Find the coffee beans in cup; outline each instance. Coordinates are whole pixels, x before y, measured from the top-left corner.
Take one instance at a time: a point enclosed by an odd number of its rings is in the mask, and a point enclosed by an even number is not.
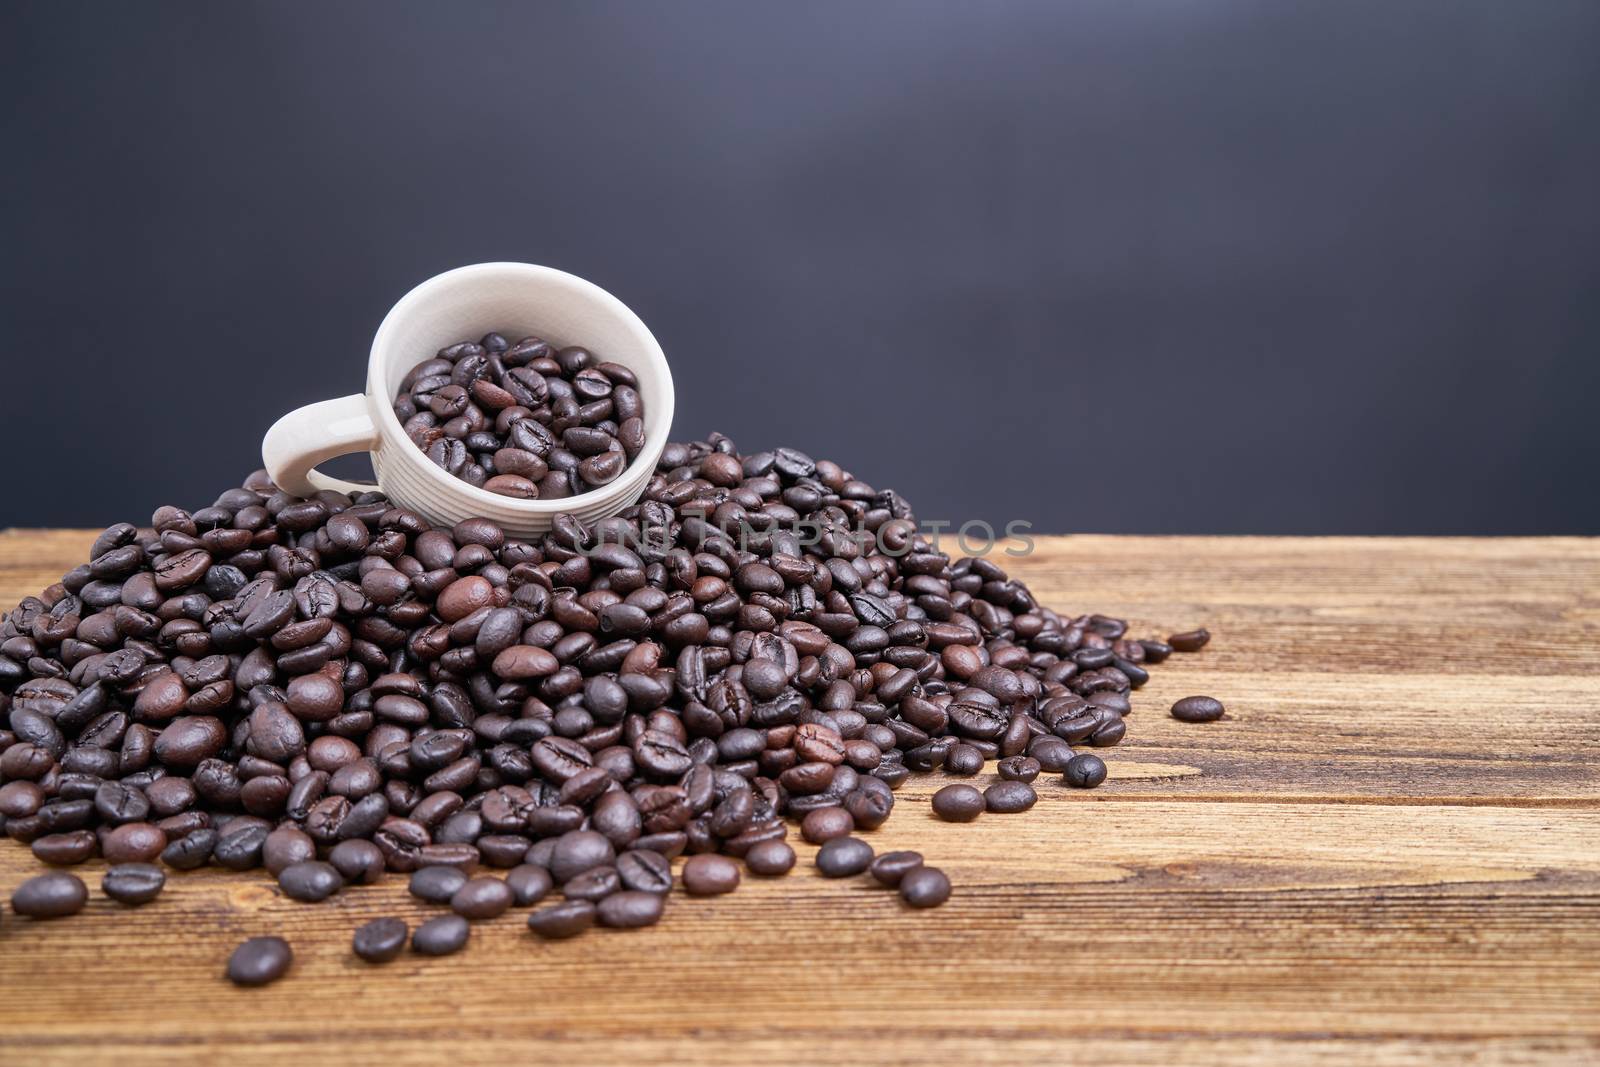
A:
[[[515,499],[557,499],[577,495],[616,481],[645,445],[644,404],[632,371],[575,345],[557,350],[540,338],[528,337],[513,343],[497,332],[449,346],[408,372],[392,405],[407,435],[438,467],[474,486]]]

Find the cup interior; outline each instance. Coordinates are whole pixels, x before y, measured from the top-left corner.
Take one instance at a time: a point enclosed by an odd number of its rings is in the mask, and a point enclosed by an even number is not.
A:
[[[509,507],[532,515],[589,510],[584,506],[649,479],[669,434],[674,404],[672,379],[662,349],[640,319],[616,297],[588,281],[552,268],[520,263],[488,263],[459,268],[427,280],[402,298],[385,318],[374,339],[368,371],[368,391],[373,417],[387,446],[421,454],[406,437],[391,405],[406,372],[447,346],[497,330],[513,343],[527,336],[538,336],[558,348],[581,344],[600,360],[618,363],[634,371],[645,410],[645,446],[614,483],[578,495],[546,501],[508,498],[470,485],[421,460],[458,493],[498,513]]]

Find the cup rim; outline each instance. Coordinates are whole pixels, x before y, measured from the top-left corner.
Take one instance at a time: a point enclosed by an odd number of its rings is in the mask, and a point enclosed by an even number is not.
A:
[[[476,504],[531,516],[550,516],[605,504],[615,496],[638,492],[653,474],[671,431],[675,405],[675,390],[670,368],[659,342],[635,312],[609,291],[577,275],[551,267],[512,261],[496,261],[460,266],[433,276],[414,286],[391,307],[374,334],[367,371],[367,396],[382,439],[392,440],[398,447],[412,452],[421,462],[409,465]],[[646,361],[655,364],[662,392],[657,433],[648,434],[639,453],[611,483],[576,495],[546,500],[526,500],[494,493],[449,474],[430,462],[406,435],[392,407],[393,398],[386,395],[384,352],[394,348],[388,339],[400,312],[431,295],[433,289],[466,278],[513,275],[529,281],[557,282],[582,291],[616,317],[641,345]]]

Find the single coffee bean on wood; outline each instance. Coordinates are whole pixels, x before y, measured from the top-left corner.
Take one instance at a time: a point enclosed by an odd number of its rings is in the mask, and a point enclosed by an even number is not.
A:
[[[1074,756],[1066,765],[1063,780],[1067,785],[1077,788],[1093,788],[1105,781],[1107,774],[1106,764],[1097,756],[1087,753]]]
[[[1012,780],[1003,780],[987,787],[983,794],[986,810],[992,813],[1007,814],[1018,813],[1032,808],[1037,800],[1037,794],[1033,787],[1025,782]]]
[[[794,867],[797,859],[794,849],[783,840],[769,840],[756,843],[745,853],[744,860],[747,867],[753,874],[770,877],[786,874]]]
[[[365,923],[355,931],[351,945],[356,956],[369,963],[385,963],[397,958],[406,945],[409,934],[409,928],[405,921],[397,917],[380,917]]]
[[[936,867],[920,866],[904,875],[898,886],[901,897],[910,906],[916,908],[930,908],[943,904],[951,896],[951,885],[947,876]]]
[[[947,821],[966,822],[976,819],[985,809],[985,797],[975,787],[961,784],[953,784],[942,788],[935,793],[931,802],[933,811],[938,817]]]
[[[16,915],[38,919],[51,919],[71,916],[81,911],[87,902],[88,894],[85,884],[76,876],[62,872],[51,872],[28,879],[15,890],[11,898],[12,910]]]
[[[236,985],[251,987],[266,985],[283,977],[291,966],[293,954],[288,942],[277,936],[265,936],[247,939],[232,952],[226,967],[226,977]]]
[[[858,838],[844,837],[830,840],[819,849],[816,859],[817,868],[825,876],[831,878],[848,877],[865,872],[874,857],[874,851],[868,843]]]
[[[711,853],[692,856],[685,864],[682,873],[683,884],[686,891],[692,896],[713,896],[732,892],[740,883],[739,865],[727,857]]]
[[[1208,723],[1218,720],[1224,715],[1225,709],[1221,702],[1209,696],[1191,696],[1180,699],[1172,705],[1171,713],[1174,718],[1187,723]]]
[[[901,882],[907,873],[923,865],[924,859],[921,853],[914,851],[896,851],[877,855],[869,865],[869,872],[873,878],[881,884],[890,887],[897,887]]]
[[[456,914],[446,914],[427,920],[417,927],[412,936],[412,950],[420,955],[435,956],[451,955],[465,947],[471,935],[470,924],[466,918]]]
[[[161,893],[167,877],[160,867],[145,863],[130,863],[110,867],[102,879],[102,890],[107,897],[128,906],[140,906],[153,900]]]

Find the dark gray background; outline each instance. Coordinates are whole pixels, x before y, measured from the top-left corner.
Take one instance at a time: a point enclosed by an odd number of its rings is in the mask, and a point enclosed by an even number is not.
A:
[[[904,492],[925,518],[1030,519],[1040,531],[1387,533],[1600,533],[1600,433],[1600,5],[1593,0],[1304,2],[532,3],[45,3],[0,8],[4,213],[0,343],[0,525],[105,524],[172,501],[198,507],[258,464],[258,437],[281,411],[360,388],[370,336],[390,304],[423,277],[468,262],[510,258],[555,265],[594,279],[633,306],[661,339],[677,375],[677,437],[724,430],[749,449],[790,443]]]

